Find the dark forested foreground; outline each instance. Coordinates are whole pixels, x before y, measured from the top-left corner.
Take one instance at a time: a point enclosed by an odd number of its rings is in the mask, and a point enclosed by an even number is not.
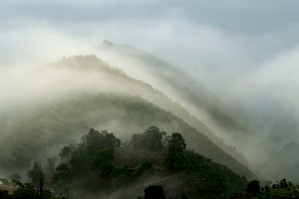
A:
[[[2,198],[125,198],[158,198],[273,198],[299,198],[298,186],[284,180],[271,186],[270,181],[264,188],[260,189],[259,181],[248,181],[225,166],[214,162],[192,150],[186,150],[186,142],[180,133],[173,133],[169,135],[152,125],[141,134],[133,134],[130,141],[121,143],[121,140],[105,130],[99,131],[92,129],[82,137],[79,143],[72,141],[66,146],[62,148],[59,157],[48,158],[45,162],[35,162],[31,170],[27,171],[27,176],[31,179],[31,183],[21,183],[15,174],[11,176],[12,182],[2,178],[2,189],[7,189],[0,192]]]

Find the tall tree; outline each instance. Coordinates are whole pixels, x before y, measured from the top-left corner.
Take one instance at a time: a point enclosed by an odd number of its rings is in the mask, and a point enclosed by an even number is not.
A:
[[[31,177],[32,184],[36,187],[38,195],[39,198],[42,199],[44,198],[45,180],[45,171],[41,163],[39,163],[35,162],[33,166],[32,170],[28,170],[27,175],[30,179]]]
[[[138,147],[148,149],[152,151],[157,151],[161,152],[163,148],[163,142],[162,144],[163,136],[167,135],[166,134],[166,132],[160,130],[158,127],[154,126],[150,126],[149,128],[145,130],[145,131],[142,135],[138,134],[133,134],[132,136],[131,143]]]
[[[165,158],[165,162],[166,166],[167,167],[171,170],[181,170],[184,165],[184,156],[183,151],[185,150],[186,146],[185,140],[184,139],[180,133],[175,133],[177,132],[173,133],[171,138],[169,142],[168,143],[168,149],[167,154]]]

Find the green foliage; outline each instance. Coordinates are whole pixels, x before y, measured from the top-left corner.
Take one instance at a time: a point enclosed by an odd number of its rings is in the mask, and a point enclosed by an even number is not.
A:
[[[149,174],[162,171],[162,176],[169,176],[178,175],[180,184],[176,184],[176,178],[174,178],[174,187],[185,190],[186,195],[182,196],[178,195],[176,196],[185,198],[187,195],[192,198],[199,196],[205,198],[209,198],[224,193],[229,194],[244,191],[247,184],[246,178],[240,176],[224,166],[213,162],[209,159],[192,151],[186,149],[186,144],[183,136],[179,133],[173,133],[167,143],[168,151],[160,151],[159,143],[163,145],[162,149],[166,146],[163,137],[167,134],[155,126],[151,126],[142,133],[133,135],[130,144],[119,147],[118,140],[112,133],[108,133],[106,130],[98,131],[91,129],[87,134],[82,136],[81,142],[77,144],[73,143],[76,147],[73,148],[69,159],[66,159],[56,167],[52,180],[51,185],[56,194],[67,194],[75,190],[81,190],[100,193],[104,195],[121,187],[129,187],[141,176],[147,172]],[[119,164],[124,155],[131,157],[129,164],[131,167],[125,164]],[[117,160],[115,160],[115,151],[117,151]],[[151,160],[145,160],[150,156]],[[136,154],[132,151],[139,151]],[[155,158],[161,159],[158,162]],[[138,154],[143,156],[134,156]],[[130,153],[126,154],[127,150]],[[142,142],[144,146],[140,145]]]
[[[0,188],[0,199],[10,199],[14,198],[10,195],[9,194],[7,190],[1,190]]]
[[[81,138],[83,147],[84,146],[87,153],[92,153],[92,151],[96,151],[100,149],[104,149],[104,148],[120,146],[121,141],[112,134],[114,133],[109,133],[105,130],[104,130],[100,132],[93,129],[90,129],[89,133]]]
[[[264,189],[266,191],[264,192],[269,192],[270,190],[270,188],[267,184]]]
[[[260,182],[256,180],[252,180],[252,182],[251,180],[247,186],[246,191],[246,192],[250,194],[259,194],[260,192],[260,186],[259,184]]]
[[[152,151],[156,151],[161,152],[165,147],[165,143],[163,143],[163,136],[166,136],[166,132],[160,130],[158,127],[154,126],[150,126],[149,128],[145,130],[146,131],[141,134],[134,134],[132,135],[130,143],[135,147]]]
[[[184,160],[184,156],[183,152],[186,147],[186,144],[184,139],[180,133],[173,133],[171,138],[169,142],[168,143],[168,149],[167,154],[165,160],[165,164],[167,168],[173,171],[177,171],[182,170],[185,164]]]
[[[244,191],[247,184],[246,178],[240,176],[229,169],[225,166],[215,163],[209,159],[192,151],[186,149],[186,144],[183,136],[179,133],[173,133],[168,142],[168,150],[159,152],[159,148],[151,148],[150,144],[142,150],[136,150],[138,146],[134,146],[134,137],[129,144],[123,148],[118,146],[117,138],[106,130],[98,131],[91,129],[87,134],[83,136],[80,143],[73,143],[69,159],[64,159],[55,169],[54,175],[50,176],[51,181],[49,184],[54,193],[60,195],[73,193],[74,189],[77,192],[90,192],[101,195],[105,195],[122,187],[125,188],[131,187],[136,180],[141,176],[154,174],[161,172],[163,179],[170,177],[172,183],[173,189],[182,190],[177,196],[179,198],[196,198],[200,197],[205,198],[210,198],[222,194],[230,194]],[[127,150],[125,149],[131,149],[139,152],[144,155],[137,159],[133,155],[131,161],[136,162],[131,166],[116,164],[115,157],[116,150],[118,160]],[[148,135],[155,135],[161,132],[157,127],[152,126],[142,133],[139,138],[146,139],[151,141],[153,137]],[[40,168],[36,162],[32,169],[28,171],[28,176],[35,176]],[[171,161],[179,165],[173,169],[169,166]],[[156,157],[152,156],[151,160],[146,160],[149,154],[156,154]],[[20,191],[30,191],[19,185]],[[162,159],[160,164],[154,157]],[[164,147],[163,138],[159,137]],[[175,159],[171,159],[171,155],[175,155]],[[186,195],[180,195],[183,191]],[[127,155],[132,155],[131,151]],[[167,158],[171,160],[167,163]],[[137,135],[137,144],[139,143]],[[163,165],[163,156],[165,163]]]
[[[68,146],[66,146],[62,148],[60,154],[59,152],[59,156],[64,157],[65,157],[71,153],[72,151],[70,147]]]
[[[257,199],[283,199],[290,198],[299,199],[299,186],[298,184],[294,184],[290,182],[287,182],[286,179],[282,179],[279,183],[280,184],[274,184],[271,189],[269,186],[265,187],[265,188],[261,193],[254,197]]]
[[[205,157],[193,152],[195,151],[186,150],[184,151],[185,163],[185,168],[184,166],[185,174],[186,185],[191,191],[187,195],[200,196],[204,196],[207,198],[209,198],[216,195],[220,195],[221,193],[230,194],[237,192],[241,192],[244,191],[247,184],[247,181],[245,177],[242,177],[228,169],[226,166],[218,164]]]
[[[106,148],[104,149],[103,149],[95,151],[91,158],[91,161],[93,165],[93,169],[96,169],[101,167],[101,165],[109,163],[114,159],[114,148]]]
[[[113,164],[115,146],[119,148],[121,141],[111,133],[109,133],[105,130],[101,131],[97,131],[91,128],[87,135],[82,136],[81,141],[74,150],[70,153],[70,157],[68,161],[57,166],[54,175],[52,184],[53,188],[57,194],[66,194],[72,190],[76,189],[80,190],[82,189],[92,191],[103,191],[107,192],[111,189],[132,183],[136,178],[146,171],[153,167],[153,163],[150,161],[143,161],[138,167],[130,168],[127,166],[117,166]],[[104,183],[105,185],[100,184],[100,182]]]
[[[37,191],[35,190],[33,186],[26,186],[28,187],[23,187],[19,188],[15,191],[13,193],[13,197],[17,199],[37,199],[39,198],[38,195]]]
[[[113,185],[118,187],[123,185],[127,185],[130,183],[134,182],[141,174],[150,169],[153,167],[153,163],[150,161],[143,161],[138,167],[134,168],[130,168],[127,166],[121,166],[123,167],[116,166],[112,164],[107,164],[103,165],[102,175],[101,176],[103,177],[110,178],[110,179]]]
[[[42,170],[41,172],[41,168],[39,164],[40,163],[34,162],[33,168],[30,170],[28,170],[27,174],[28,178],[32,179],[31,180],[31,183],[35,185],[36,186],[37,186],[38,180],[39,176],[40,177]]]
[[[280,188],[287,188],[289,186],[286,180],[287,179],[282,179],[279,184],[280,186]]]
[[[26,183],[24,184],[19,181],[15,181],[14,179],[13,183],[17,185],[17,189],[13,191],[12,195],[7,192],[9,191],[5,190],[0,190],[0,199],[41,199],[39,198],[46,199],[60,199],[60,197],[55,197],[50,190],[44,190],[43,193],[43,197],[39,196],[38,192],[34,185],[30,183]]]
[[[69,179],[71,174],[68,164],[62,163],[56,167],[56,172],[54,174],[54,180],[59,181],[68,182]]]
[[[279,184],[274,184],[271,189],[269,186],[271,183],[271,181],[266,181],[267,185],[263,188],[259,189],[259,182],[256,180],[250,181],[248,184],[247,193],[236,193],[232,195],[233,194],[227,194],[211,197],[214,199],[221,199],[219,198],[226,199],[239,199],[243,198],[266,199],[288,199],[290,198],[299,199],[299,185],[288,182],[288,187],[285,186],[286,179],[282,179]],[[284,184],[283,186],[280,186],[280,184]]]

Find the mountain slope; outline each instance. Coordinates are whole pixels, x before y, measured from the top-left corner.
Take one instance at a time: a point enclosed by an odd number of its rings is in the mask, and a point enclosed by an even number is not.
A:
[[[40,111],[34,116],[29,116],[20,123],[16,123],[13,130],[9,131],[1,137],[0,146],[1,167],[8,169],[15,169],[28,166],[32,159],[37,159],[37,157],[42,157],[49,153],[46,149],[52,146],[57,146],[71,139],[75,139],[92,126],[102,127],[102,129],[106,127],[111,127],[116,136],[126,139],[134,132],[140,132],[150,125],[155,125],[160,127],[167,132],[180,132],[184,136],[189,147],[221,164],[226,165],[234,171],[245,176],[249,179],[257,178],[251,171],[225,152],[212,142],[204,135],[186,123],[181,119],[166,111],[138,97],[127,95],[105,94],[100,94],[96,95],[86,95],[69,100],[55,106],[46,108]],[[59,153],[51,148],[52,154]]]
[[[244,147],[245,145],[251,137],[251,133],[238,122],[236,118],[238,118],[232,109],[231,109],[216,96],[212,93],[202,84],[191,76],[172,65],[160,59],[145,52],[126,45],[120,45],[114,44],[108,41],[104,41],[102,47],[112,54],[126,58],[133,63],[137,61],[139,63],[134,65],[134,70],[138,70],[153,77],[147,79],[149,84],[154,85],[154,83],[160,81],[159,84],[163,84],[168,86],[168,90],[161,88],[162,91],[172,98],[183,104],[184,107],[207,125],[211,129],[223,138],[224,138],[231,143],[238,141],[238,147]],[[242,151],[246,152],[246,148]],[[130,76],[130,70],[128,69],[129,74]]]
[[[1,166],[12,169],[30,164],[32,158],[35,159],[42,158],[42,153],[48,153],[55,154],[54,145],[59,146],[63,141],[74,139],[84,130],[99,125],[103,128],[108,128],[120,133],[118,137],[127,139],[128,133],[136,132],[154,124],[169,132],[179,131],[191,137],[185,136],[189,146],[217,162],[225,164],[242,175],[252,178],[252,174],[244,165],[248,167],[248,161],[232,147],[228,146],[210,131],[206,126],[177,103],[172,101],[160,91],[153,89],[150,85],[131,78],[118,69],[114,69],[95,56],[78,56],[62,60],[38,71],[37,75],[46,79],[50,77],[56,81],[48,83],[51,87],[37,91],[37,96],[33,95],[34,99],[24,100],[17,106],[13,105],[14,109],[7,114],[1,122],[1,129],[2,133],[0,142]],[[160,121],[155,118],[148,107],[152,107],[152,112],[163,112],[164,116],[174,118],[164,122],[162,117]],[[135,110],[138,103],[141,110]],[[126,96],[126,93],[133,95],[138,97]],[[131,109],[125,106],[130,103]],[[143,113],[143,108],[149,111]],[[28,156],[22,152],[28,151]],[[119,105],[117,100],[122,101]],[[137,102],[132,104],[131,100]],[[148,101],[154,103],[149,105]]]

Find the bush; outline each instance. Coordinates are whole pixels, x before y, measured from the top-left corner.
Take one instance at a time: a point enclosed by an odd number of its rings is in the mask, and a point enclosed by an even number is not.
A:
[[[252,180],[252,182],[251,180],[247,186],[246,191],[246,192],[252,194],[256,194],[260,193],[260,186],[259,184],[260,182],[256,180]]]

